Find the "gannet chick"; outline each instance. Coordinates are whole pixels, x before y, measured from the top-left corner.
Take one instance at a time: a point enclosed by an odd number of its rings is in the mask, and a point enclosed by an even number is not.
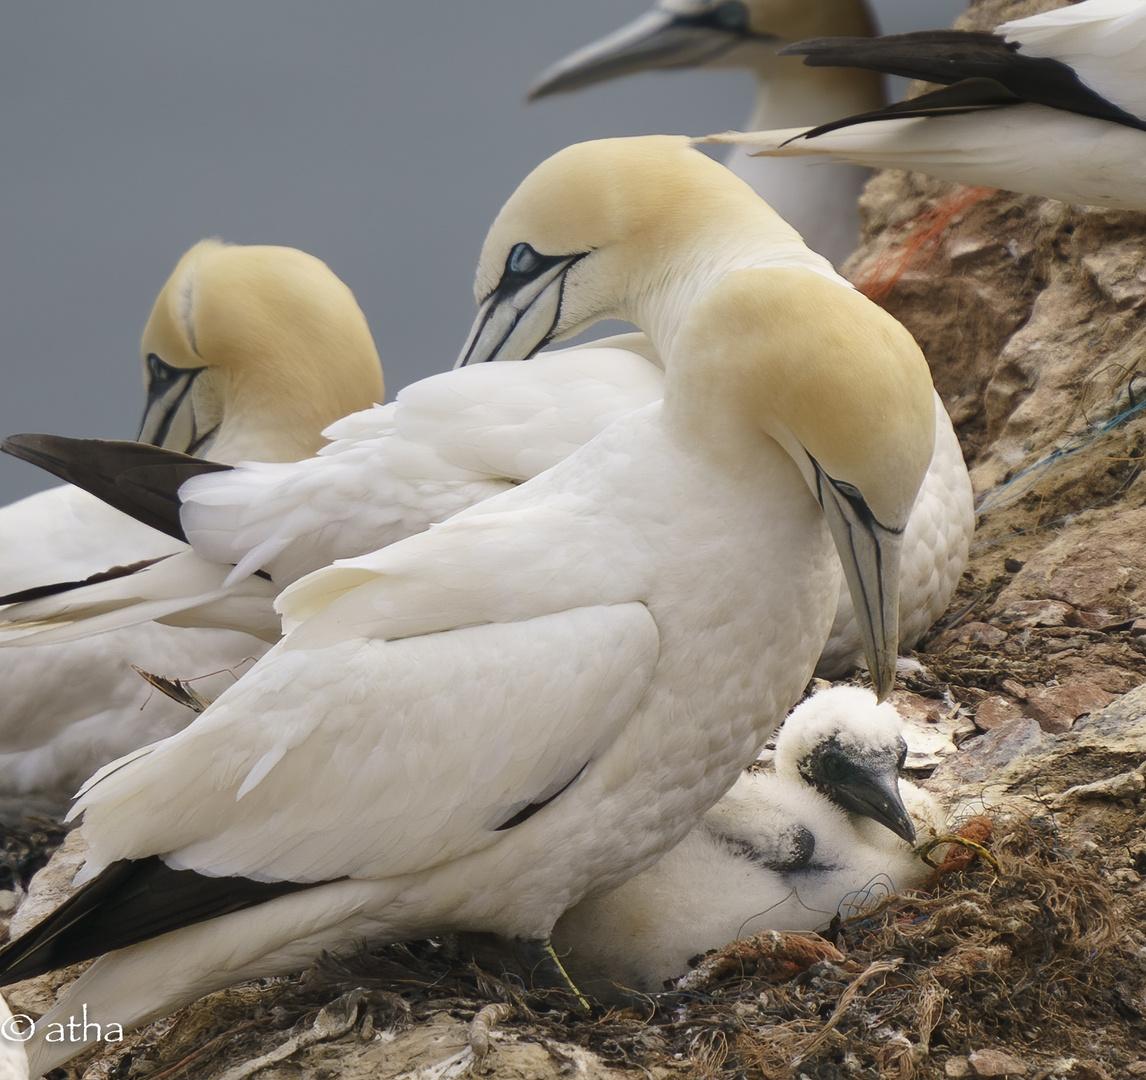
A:
[[[824,123],[845,113],[879,108],[885,102],[881,78],[867,71],[811,69],[776,53],[783,45],[816,35],[834,34],[869,35],[875,32],[872,17],[863,0],[657,0],[652,9],[613,33],[568,55],[544,70],[529,92],[530,100],[579,88],[642,70],[692,68],[742,68],[753,74],[758,94],[748,127],[753,130]],[[860,230],[857,198],[870,172],[856,167],[836,172],[795,163],[775,163],[734,148],[725,164],[750,184],[787,221],[797,229],[810,247],[838,265],[857,247]]]
[[[833,539],[860,596],[866,650],[879,693],[887,694],[894,670],[898,545],[934,443],[932,389],[926,363],[909,334],[889,315],[843,284],[743,182],[677,137],[649,137],[573,145],[528,175],[497,217],[483,247],[474,289],[482,303],[462,359],[493,359],[502,347],[533,349],[618,311],[645,331],[666,361],[664,400],[627,414],[554,468],[415,537],[301,578],[278,599],[288,634],[184,730],[103,769],[84,789],[73,810],[89,848],[83,890],[0,955],[5,983],[105,951],[43,1019],[29,1047],[34,1075],[62,1063],[84,1047],[48,1043],[41,1033],[86,1002],[88,1020],[132,1027],[235,980],[295,970],[327,951],[459,929],[497,933],[557,965],[547,941],[556,918],[590,891],[615,888],[677,843],[726,790],[803,689],[830,627],[838,586]]]
[[[553,928],[553,945],[576,984],[609,1000],[618,986],[646,993],[663,989],[666,981],[683,976],[695,956],[761,930],[810,931],[824,927],[838,911],[848,916],[869,898],[918,884],[930,871],[912,852],[916,831],[942,827],[942,811],[930,794],[898,779],[906,751],[900,718],[890,703],[877,704],[870,691],[844,686],[827,689],[801,703],[784,722],[776,742],[775,773],[746,772],[691,832],[656,864],[609,894],[585,899],[565,913]],[[900,795],[901,785],[913,805],[910,815]]]
[[[349,289],[319,260],[290,248],[234,246],[206,239],[186,252],[158,296],[140,343],[148,398],[139,438],[189,452],[209,451],[218,461],[292,459],[315,452],[323,428],[343,413],[366,406],[383,393],[380,365],[366,322]],[[136,747],[171,734],[188,721],[187,712],[153,692],[131,667],[188,677],[209,676],[195,685],[215,696],[267,648],[260,640],[232,632],[136,627],[65,645],[40,646],[3,656],[0,675],[0,815],[30,811],[62,813],[81,782],[102,764]],[[162,559],[186,546],[134,521],[77,488],[64,485],[0,509],[0,583],[9,595],[53,581],[81,580],[100,570]],[[265,582],[255,578],[238,591],[266,595]]]
[[[944,84],[942,88],[904,102],[815,126],[714,136],[712,141],[734,143],[771,156],[826,155],[863,165],[911,169],[956,182],[1001,188],[1070,202],[1132,210],[1146,210],[1140,167],[1146,151],[1146,7],[1138,0],[1085,0],[1076,4],[1001,24],[994,32],[932,31],[871,39],[825,38],[802,42],[787,51],[806,56],[806,64],[866,68]]]

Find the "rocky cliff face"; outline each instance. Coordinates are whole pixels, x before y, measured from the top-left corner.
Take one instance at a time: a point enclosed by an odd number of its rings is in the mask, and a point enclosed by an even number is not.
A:
[[[933,898],[892,901],[835,937],[846,959],[819,962],[787,987],[772,986],[741,965],[703,994],[672,997],[650,1023],[634,1014],[540,1019],[526,1011],[514,986],[480,977],[438,942],[373,957],[371,972],[342,970],[332,986],[285,979],[221,992],[128,1040],[135,1061],[118,1047],[88,1056],[86,1076],[336,1076],[450,1076],[483,1069],[478,1011],[494,995],[519,1004],[492,1037],[497,1049],[485,1067],[500,1076],[791,1076],[841,1077],[1022,1075],[1086,1080],[1146,1075],[1146,844],[1146,477],[1146,215],[1087,209],[1005,192],[947,184],[914,173],[884,172],[867,185],[864,243],[844,268],[853,281],[900,319],[919,339],[961,439],[982,509],[970,567],[954,605],[919,653],[920,666],[896,693],[897,704],[930,728],[947,751],[929,783],[954,804],[993,815],[1000,868],[957,873]],[[1059,5],[1038,0],[985,0],[956,24],[974,30]]]

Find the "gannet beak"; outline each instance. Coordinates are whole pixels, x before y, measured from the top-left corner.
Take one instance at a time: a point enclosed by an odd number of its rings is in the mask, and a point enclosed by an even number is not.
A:
[[[572,53],[545,70],[528,92],[527,100],[576,89],[645,69],[695,67],[710,63],[725,54],[746,38],[774,40],[769,36],[748,32],[746,10],[741,3],[724,3],[697,14],[675,14],[655,9],[644,14],[613,33]]]
[[[147,399],[137,441],[192,454],[200,450],[212,432],[198,433],[192,408],[192,390],[195,380],[206,368],[176,368],[166,363],[154,354],[150,354],[146,362]]]
[[[817,494],[837,548],[851,596],[865,655],[878,701],[884,701],[894,686],[898,643],[898,607],[900,560],[903,531],[886,528],[874,516],[860,492],[852,485],[834,480],[814,461],[817,480]]]
[[[525,244],[518,244],[511,252],[499,284],[481,303],[470,333],[454,368],[500,359],[513,360],[527,359],[552,340],[561,314],[562,298],[566,273],[585,253],[560,256],[542,256]]]
[[[833,785],[831,798],[839,805],[852,812],[868,817],[886,827],[909,844],[914,844],[916,835],[915,827],[902,801],[899,790],[897,773],[892,771],[887,773],[859,772],[852,774],[845,780]]]

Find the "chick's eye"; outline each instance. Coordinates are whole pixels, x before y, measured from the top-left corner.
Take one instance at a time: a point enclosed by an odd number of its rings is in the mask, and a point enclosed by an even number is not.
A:
[[[831,782],[836,782],[842,779],[846,770],[843,762],[838,756],[831,754],[825,754],[821,761],[821,770],[824,777]]]
[[[541,259],[537,252],[528,244],[523,242],[516,245],[512,248],[507,259],[506,266],[507,273],[518,275],[526,275],[531,273],[539,266]]]

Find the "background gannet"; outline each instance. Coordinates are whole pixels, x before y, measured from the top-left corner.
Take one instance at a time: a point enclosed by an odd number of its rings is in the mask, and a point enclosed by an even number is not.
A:
[[[237,246],[206,239],[183,255],[155,303],[140,344],[148,396],[140,438],[189,452],[209,451],[217,461],[290,459],[314,453],[321,441],[320,431],[335,418],[381,397],[383,387],[379,362],[365,320],[349,289],[318,259],[290,248]],[[218,694],[266,645],[244,634],[145,627],[4,655],[0,675],[0,812],[62,811],[81,781],[101,764],[141,744],[168,735],[188,721],[184,710],[153,692],[131,667],[188,677],[214,676],[198,684],[207,695]],[[0,587],[8,594],[54,581],[81,580],[98,571],[171,555],[183,546],[67,484],[24,499],[0,510]]]
[[[812,69],[776,52],[783,44],[822,34],[871,35],[875,24],[863,0],[659,0],[650,11],[604,38],[578,50],[545,69],[529,91],[530,99],[572,90],[641,70],[698,67],[733,67],[747,69],[755,78],[757,98],[748,126],[753,130],[823,123],[844,113],[879,108],[885,100],[880,77],[858,69]],[[833,174],[828,170],[778,164],[735,148],[725,162],[795,227],[811,248],[839,266],[858,244],[860,225],[857,200],[869,171],[856,167]]]
[[[993,33],[930,31],[870,39],[827,38],[803,42],[788,51],[804,55],[808,65],[861,67],[947,84],[942,88],[910,100],[815,127],[716,135],[711,141],[732,142],[771,156],[826,155],[865,165],[919,170],[943,179],[1011,190],[1077,203],[1146,211],[1140,166],[1146,151],[1146,7],[1138,0],[1084,0],[1078,4],[1003,23]]]
[[[323,949],[405,938],[448,927],[495,932],[542,951],[556,917],[590,890],[617,886],[679,840],[728,787],[803,687],[829,629],[839,581],[830,554],[833,535],[865,596],[865,642],[878,688],[886,693],[894,663],[897,544],[935,441],[928,366],[908,333],[890,316],[833,278],[747,186],[676,137],[653,137],[574,145],[543,163],[519,186],[490,229],[475,280],[481,307],[463,356],[479,361],[508,343],[561,337],[606,314],[622,313],[646,331],[668,363],[664,401],[626,415],[554,468],[413,538],[302,578],[279,598],[289,632],[256,666],[181,732],[100,771],[75,804],[90,855],[81,876],[91,884],[0,956],[7,981],[113,947],[68,990],[40,1027],[85,1001],[91,1020],[135,1025],[233,980],[299,968]],[[40,1035],[27,1045],[38,1073],[82,1050],[81,1044],[46,1044]],[[742,265],[748,238],[774,254],[769,265]]]
[[[926,792],[898,779],[906,749],[897,712],[888,702],[878,705],[870,691],[842,686],[824,690],[801,703],[784,722],[776,741],[775,773],[745,773],[681,842],[653,866],[606,895],[587,898],[566,912],[553,928],[552,942],[574,982],[604,997],[612,985],[650,993],[687,971],[690,958],[761,930],[809,931],[824,927],[840,910],[846,917],[872,897],[922,882],[930,870],[912,851],[916,832],[942,828],[943,815],[938,803]],[[910,813],[899,796],[901,784],[911,803]]]

